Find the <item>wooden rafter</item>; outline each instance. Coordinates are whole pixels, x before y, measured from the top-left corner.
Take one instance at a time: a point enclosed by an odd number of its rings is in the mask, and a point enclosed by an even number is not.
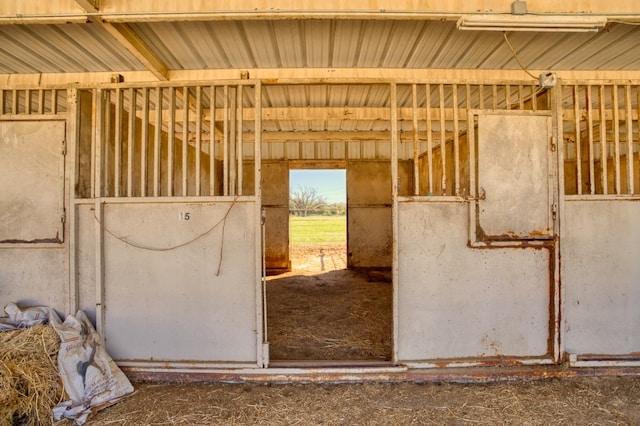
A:
[[[168,68],[162,61],[132,29],[127,23],[114,23],[104,22],[101,16],[98,15],[93,18],[95,23],[99,25],[107,31],[112,37],[132,54],[137,59],[159,80],[164,81],[168,81]],[[96,0],[75,0],[77,4],[83,8],[87,13],[94,13],[99,11]]]

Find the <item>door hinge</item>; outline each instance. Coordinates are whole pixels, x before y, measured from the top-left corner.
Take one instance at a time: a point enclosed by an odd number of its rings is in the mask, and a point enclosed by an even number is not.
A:
[[[556,137],[554,136],[553,135],[550,139],[550,148],[552,152],[555,152],[557,148]]]
[[[553,218],[554,222],[557,218],[557,212],[558,208],[556,203],[553,203],[551,207],[552,220]]]
[[[64,224],[66,223],[66,209],[63,209],[63,211],[61,217],[61,223]]]
[[[66,156],[67,152],[67,145],[66,140],[63,140],[62,143],[62,149],[61,151],[63,156]]]

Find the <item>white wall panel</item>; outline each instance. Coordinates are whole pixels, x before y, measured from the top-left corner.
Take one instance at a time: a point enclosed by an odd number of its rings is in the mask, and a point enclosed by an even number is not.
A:
[[[464,203],[411,202],[399,204],[398,273],[398,357],[400,361],[414,361],[459,358],[477,358],[498,356],[532,357],[548,354],[550,288],[549,279],[549,252],[544,249],[500,248],[486,249],[472,249],[467,246],[468,206]]]
[[[565,203],[562,246],[562,274],[564,305],[565,348],[568,353],[577,354],[627,355],[640,352],[640,262],[637,254],[640,243],[640,201],[571,201]]]
[[[229,214],[225,229],[220,276],[216,275],[219,263],[222,227],[211,228],[223,218],[231,205],[230,201],[213,203],[169,203],[105,204],[104,209],[104,222],[106,229],[104,239],[105,332],[107,348],[115,359],[144,360],[255,362],[257,358],[256,337],[256,274],[254,214],[255,206],[250,202],[236,202]],[[133,243],[155,248],[143,251],[115,238],[113,234]],[[167,251],[160,250],[189,241],[185,246]],[[190,220],[184,220],[186,212]]]

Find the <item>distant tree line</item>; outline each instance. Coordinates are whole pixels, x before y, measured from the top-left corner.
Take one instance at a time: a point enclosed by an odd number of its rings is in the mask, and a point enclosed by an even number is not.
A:
[[[325,197],[319,194],[316,188],[304,186],[291,190],[289,200],[289,206],[290,214],[296,216],[325,215],[323,216],[338,215],[346,215],[346,203],[328,203]]]

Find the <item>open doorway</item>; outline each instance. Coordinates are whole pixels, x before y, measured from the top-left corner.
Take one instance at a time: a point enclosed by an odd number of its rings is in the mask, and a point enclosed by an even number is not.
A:
[[[291,271],[269,277],[267,283],[267,318],[271,366],[284,366],[336,364],[353,365],[390,362],[392,347],[392,283],[390,270],[377,268],[355,268],[350,264],[347,247],[348,236],[347,169],[319,170],[289,170],[289,254]]]

